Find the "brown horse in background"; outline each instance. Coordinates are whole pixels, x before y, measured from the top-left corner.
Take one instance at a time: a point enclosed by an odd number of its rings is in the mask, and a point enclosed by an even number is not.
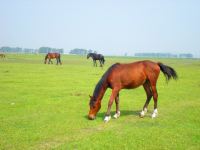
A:
[[[142,85],[143,85],[144,89],[146,93],[147,97],[146,101],[140,114],[141,117],[145,117],[144,116],[147,111],[147,108],[150,101],[153,96],[154,102],[154,110],[152,115],[152,119],[156,117],[158,113],[157,108],[157,100],[158,96],[156,86],[157,81],[160,71],[161,70],[165,76],[167,81],[171,79],[172,78],[177,79],[178,77],[176,71],[172,68],[168,66],[161,63],[157,63],[150,61],[146,60],[148,61],[140,61],[132,63],[127,64],[123,64],[117,63],[111,66],[104,74],[97,84],[93,93],[93,96],[90,96],[90,112],[89,110],[88,118],[92,120],[95,119],[97,112],[100,110],[101,106],[101,101],[108,87],[112,89],[112,93],[109,100],[106,115],[104,121],[106,122],[110,120],[111,118],[110,113],[113,102],[115,99],[116,107],[116,112],[114,116],[114,118],[118,118],[120,116],[119,103],[119,93],[121,89],[131,89],[136,88]]]
[[[44,63],[46,64],[47,62],[47,58],[48,60],[48,64],[51,64],[49,63],[53,64],[53,63],[51,59],[56,59],[57,62],[57,66],[59,62],[61,66],[62,62],[61,64],[61,58],[59,57],[61,57],[60,53],[49,53],[47,54],[46,54]]]
[[[5,58],[5,54],[0,54],[1,59],[2,58]]]

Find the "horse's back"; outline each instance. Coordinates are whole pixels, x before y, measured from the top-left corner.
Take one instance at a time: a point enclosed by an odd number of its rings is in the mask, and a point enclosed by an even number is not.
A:
[[[51,58],[56,58],[60,57],[60,53],[48,53],[47,55]]]
[[[156,63],[149,61],[140,61],[131,63],[125,64],[119,64],[114,67],[110,73],[108,77],[108,82],[110,82],[109,84],[114,86],[115,85],[117,84],[120,88],[135,88],[143,84],[149,77],[150,76],[152,76],[152,71],[155,72],[155,70],[159,69],[157,63]],[[159,70],[158,71],[159,73]]]
[[[157,63],[150,61],[145,61],[143,62],[144,66],[144,73],[147,75],[148,79],[156,79],[156,81],[158,77],[160,72],[160,68],[158,64],[159,63]]]

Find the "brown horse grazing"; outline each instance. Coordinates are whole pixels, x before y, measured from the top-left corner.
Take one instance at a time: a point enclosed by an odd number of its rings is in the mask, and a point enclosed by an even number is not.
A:
[[[49,60],[48,63],[49,65],[50,63],[53,64],[52,60],[50,60],[56,58],[57,62],[57,66],[59,62],[61,66],[61,63],[62,65],[60,57],[62,56],[58,53],[49,53],[47,54],[46,54],[44,63],[46,64],[47,62],[47,58]]]
[[[5,58],[5,54],[0,54],[1,59],[2,58]]]
[[[152,119],[156,117],[158,113],[157,108],[157,100],[158,96],[156,88],[156,84],[160,71],[161,70],[165,76],[167,81],[171,79],[171,78],[176,79],[178,78],[176,71],[172,68],[161,63],[156,63],[151,61],[145,60],[147,61],[140,61],[132,63],[127,64],[123,64],[117,63],[111,66],[104,74],[97,84],[94,91],[93,96],[90,96],[90,110],[88,116],[89,119],[91,120],[95,119],[97,112],[100,110],[101,106],[101,101],[107,88],[111,88],[112,89],[112,93],[109,100],[107,110],[104,121],[106,122],[110,120],[111,118],[110,113],[112,104],[115,99],[116,107],[116,112],[114,116],[114,118],[118,118],[120,116],[119,103],[119,93],[121,89],[131,89],[136,88],[142,85],[143,85],[145,91],[147,96],[147,98],[143,108],[140,114],[141,117],[145,117],[144,116],[147,111],[147,107],[153,95],[154,103],[154,110],[152,115]]]

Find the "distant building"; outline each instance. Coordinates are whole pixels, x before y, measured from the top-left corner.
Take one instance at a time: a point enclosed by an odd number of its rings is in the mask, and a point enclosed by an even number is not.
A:
[[[184,54],[183,52],[183,54],[179,54],[179,58],[193,58],[193,55],[189,53]]]
[[[135,53],[135,57],[150,57],[163,58],[176,58],[179,57],[175,54],[167,53]]]
[[[193,58],[193,55],[189,53],[182,53],[178,55],[177,54],[165,53],[135,53],[135,55],[133,56],[138,57],[147,57],[162,58]]]

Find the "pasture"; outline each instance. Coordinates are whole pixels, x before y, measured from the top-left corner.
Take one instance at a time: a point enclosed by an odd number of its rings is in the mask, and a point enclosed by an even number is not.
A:
[[[89,110],[89,94],[92,95],[95,86],[103,74],[111,64],[118,62],[125,63],[143,59],[139,58],[119,57],[105,57],[106,61],[103,68],[93,66],[92,60],[87,60],[85,56],[78,56],[62,55],[61,58],[63,65],[56,66],[54,61],[53,65],[44,65],[44,55],[24,55],[10,54],[4,59],[0,59],[0,149],[11,150],[20,150],[24,149],[28,150],[51,149],[83,149],[87,150],[100,149],[161,149],[159,150],[168,149],[186,149],[195,150],[200,149],[200,59],[149,59],[155,61],[159,61],[174,68],[177,72],[179,77],[178,81],[172,80],[167,84],[165,80],[164,76],[161,72],[157,83],[158,97],[158,117],[154,119],[150,117],[153,110],[153,99],[149,105],[149,109],[147,115],[143,118],[139,118],[139,114],[146,99],[146,95],[142,87],[130,90],[122,90],[120,93],[120,102],[121,116],[116,120],[112,118],[108,123],[103,123],[104,115],[107,109],[107,105],[111,90],[108,89],[102,101],[102,107],[97,116],[96,120],[92,121],[87,119],[87,115]],[[112,111],[112,116],[115,111],[115,105],[113,102]]]

